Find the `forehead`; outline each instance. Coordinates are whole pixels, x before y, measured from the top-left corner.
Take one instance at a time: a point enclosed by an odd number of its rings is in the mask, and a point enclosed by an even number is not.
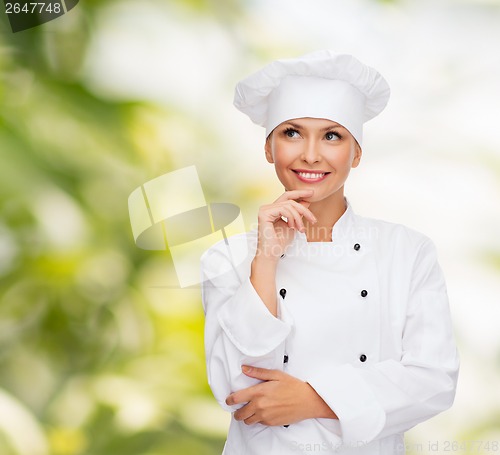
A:
[[[292,126],[296,128],[311,129],[315,129],[322,130],[333,128],[341,128],[345,129],[342,125],[334,121],[328,119],[318,118],[305,117],[301,118],[290,119],[281,123],[278,127],[287,126]]]

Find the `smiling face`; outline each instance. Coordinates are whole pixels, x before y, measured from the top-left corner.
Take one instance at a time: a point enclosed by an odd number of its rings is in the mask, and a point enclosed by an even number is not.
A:
[[[354,138],[347,129],[335,122],[326,119],[308,118],[301,118],[283,122],[275,128],[267,140],[265,147],[266,157],[269,162],[274,164],[277,175],[286,190],[313,189],[315,194],[307,200],[313,203],[318,202],[343,201],[343,188],[351,169],[358,166],[361,156],[361,149]]]

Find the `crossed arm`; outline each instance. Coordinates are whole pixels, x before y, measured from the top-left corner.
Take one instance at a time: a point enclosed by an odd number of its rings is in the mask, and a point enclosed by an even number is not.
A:
[[[230,406],[245,403],[243,407],[234,412],[234,418],[239,421],[243,421],[248,425],[259,423],[270,426],[285,425],[311,418],[323,418],[338,419],[333,411],[316,392],[311,385],[279,370],[273,370],[253,367],[243,366],[242,370],[244,374],[250,377],[262,380],[264,382],[230,394],[226,399],[226,404]]]

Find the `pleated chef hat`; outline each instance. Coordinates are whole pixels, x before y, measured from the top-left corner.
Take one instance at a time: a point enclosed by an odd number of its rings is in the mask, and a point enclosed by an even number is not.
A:
[[[390,88],[385,79],[374,69],[364,64],[351,55],[334,53],[328,50],[321,50],[297,58],[278,60],[271,63],[238,83],[235,90],[234,104],[239,110],[248,115],[253,122],[266,128],[266,137],[281,123],[288,120],[307,117],[328,119],[336,122],[347,128],[361,146],[362,140],[363,123],[378,115],[386,107],[390,94]]]

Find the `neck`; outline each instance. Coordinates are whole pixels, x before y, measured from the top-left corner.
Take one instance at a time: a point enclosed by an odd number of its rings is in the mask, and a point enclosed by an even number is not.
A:
[[[344,197],[343,191],[339,191],[333,195],[334,197],[311,203],[309,208],[318,220],[317,223],[313,224],[304,219],[304,226],[306,230],[305,234],[308,242],[332,242],[332,230],[334,225],[344,213],[347,207]]]

